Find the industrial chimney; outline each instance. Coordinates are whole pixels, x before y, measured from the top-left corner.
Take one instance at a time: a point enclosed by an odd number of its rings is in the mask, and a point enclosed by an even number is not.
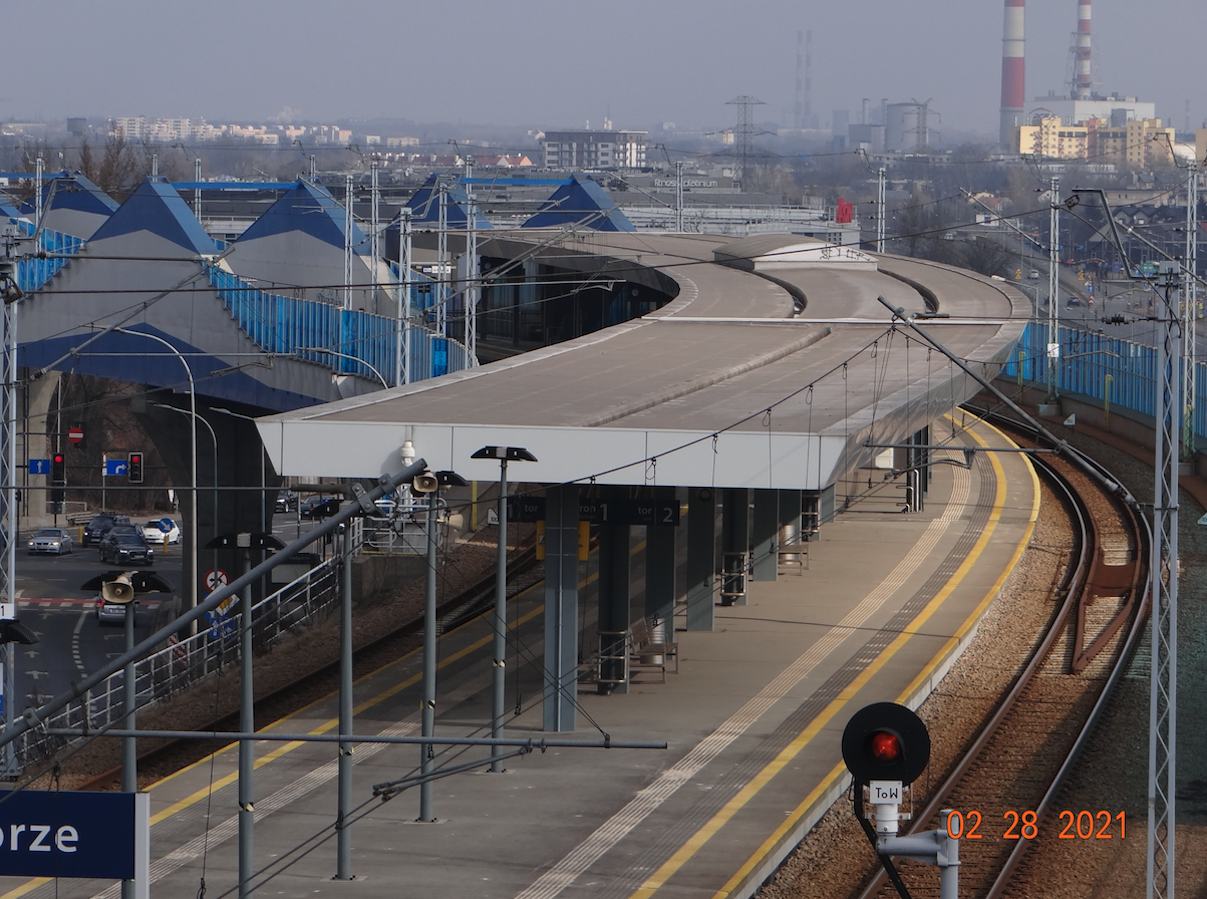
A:
[[[1025,95],[1025,69],[1024,0],[1005,0],[1003,42],[1000,138],[1000,145],[1008,150],[1015,149],[1015,129],[1023,123]],[[1088,4],[1089,0],[1080,0]]]
[[[1078,26],[1076,38],[1074,77],[1072,100],[1089,100],[1091,96],[1092,79],[1091,74],[1091,0],[1078,0]]]

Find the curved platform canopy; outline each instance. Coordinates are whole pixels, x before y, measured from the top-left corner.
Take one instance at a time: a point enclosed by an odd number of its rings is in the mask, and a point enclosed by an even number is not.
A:
[[[870,463],[882,445],[902,443],[979,390],[976,382],[943,356],[892,322],[880,296],[911,313],[947,315],[928,323],[943,344],[992,378],[1020,338],[1030,309],[1025,297],[1006,283],[935,263],[837,248],[792,235],[766,235],[735,242],[722,236],[633,233],[594,234],[588,242],[553,246],[552,235],[528,231],[519,236],[492,236],[482,254],[509,259],[541,247],[540,260],[628,284],[672,281],[677,294],[670,304],[635,320],[537,351],[418,384],[259,419],[258,425],[277,471],[288,476],[374,477],[401,468],[399,450],[408,439],[433,470],[453,469],[466,478],[497,479],[498,463],[469,457],[484,445],[524,446],[540,460],[522,465],[514,476],[532,482],[822,490]]]

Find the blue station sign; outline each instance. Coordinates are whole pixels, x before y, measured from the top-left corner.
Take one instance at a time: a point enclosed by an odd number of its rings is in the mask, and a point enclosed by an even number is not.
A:
[[[146,880],[149,863],[149,794],[25,790],[0,794],[0,876],[18,876]]]

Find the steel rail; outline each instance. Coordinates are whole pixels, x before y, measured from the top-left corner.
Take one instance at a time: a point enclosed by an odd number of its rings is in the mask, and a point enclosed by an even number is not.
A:
[[[1054,487],[1063,493],[1075,520],[1075,530],[1078,544],[1078,562],[1066,585],[1064,601],[1048,627],[1044,639],[980,733],[910,826],[908,834],[920,832],[940,811],[999,729],[1050,654],[1052,648],[1080,603],[1080,593],[1093,585],[1089,576],[1098,549],[1094,542],[1095,532],[1088,509],[1071,485],[1040,457],[1033,456],[1033,462],[1045,469]],[[1039,816],[1057,791],[1066,773],[1087,739],[1126,664],[1137,636],[1142,631],[1143,613],[1147,605],[1146,593],[1124,647],[1083,728],[1036,811]],[[1019,840],[994,881],[988,899],[996,899],[1021,860],[1029,841]],[[1087,467],[1097,468],[1095,480],[1109,483],[1115,481],[1102,466],[1065,444],[1060,453],[1084,472]],[[1130,521],[1142,523],[1136,534],[1135,556],[1137,565],[1145,564],[1148,533],[1146,522],[1131,514]],[[887,876],[881,871],[859,895],[861,899],[871,899],[887,885]],[[984,415],[1016,429],[1030,431],[1038,441],[1041,430],[996,414]],[[1132,507],[1116,493],[1112,498],[1126,508]]]

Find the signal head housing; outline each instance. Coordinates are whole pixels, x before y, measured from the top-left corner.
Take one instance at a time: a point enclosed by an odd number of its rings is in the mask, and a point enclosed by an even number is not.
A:
[[[842,744],[843,759],[857,783],[866,784],[873,780],[899,781],[907,785],[916,779],[928,765],[931,745],[928,730],[916,713],[904,706],[890,702],[880,702],[864,707],[853,715],[843,733]]]

